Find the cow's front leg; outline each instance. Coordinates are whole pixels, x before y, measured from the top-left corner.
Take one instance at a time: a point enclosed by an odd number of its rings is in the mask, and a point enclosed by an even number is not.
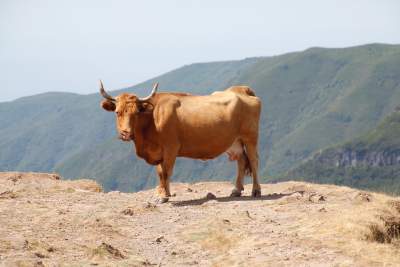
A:
[[[156,169],[159,176],[159,185],[156,190],[157,198],[158,196],[157,202],[159,203],[163,203],[168,202],[170,195],[171,197],[170,190],[170,178],[172,174],[175,161],[175,158],[171,159],[165,159],[162,163],[157,165]]]
[[[160,203],[164,203],[167,202],[169,197],[170,197],[169,184],[168,177],[166,173],[165,168],[161,165],[163,164],[159,164],[156,166],[158,177],[159,175],[159,184],[156,189],[157,200],[156,201]]]

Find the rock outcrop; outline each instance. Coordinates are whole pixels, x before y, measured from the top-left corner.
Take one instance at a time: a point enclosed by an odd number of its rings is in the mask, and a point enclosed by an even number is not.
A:
[[[298,180],[347,185],[363,189],[369,189],[399,195],[400,191],[400,111],[394,111],[379,123],[377,127],[355,138],[348,141],[322,150],[292,169],[280,177],[281,180]]]
[[[314,156],[314,160],[327,165],[339,167],[356,167],[363,166],[378,167],[400,165],[400,151],[371,151],[361,150],[361,151],[349,149],[337,149],[335,152],[329,154],[329,156],[322,154],[317,154]]]

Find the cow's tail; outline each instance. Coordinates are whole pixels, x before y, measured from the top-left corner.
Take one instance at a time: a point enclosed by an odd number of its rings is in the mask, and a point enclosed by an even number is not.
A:
[[[243,154],[245,161],[245,175],[250,176],[252,176],[252,171],[250,161],[247,154],[245,150],[243,150]]]

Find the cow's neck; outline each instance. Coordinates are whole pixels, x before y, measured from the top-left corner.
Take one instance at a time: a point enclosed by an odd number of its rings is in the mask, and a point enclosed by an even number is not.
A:
[[[134,134],[134,140],[136,152],[137,155],[145,160],[150,164],[154,165],[158,164],[162,161],[162,157],[161,148],[156,140],[158,140],[157,135],[156,129],[154,123],[153,115],[150,113],[144,113],[137,116],[135,123]]]

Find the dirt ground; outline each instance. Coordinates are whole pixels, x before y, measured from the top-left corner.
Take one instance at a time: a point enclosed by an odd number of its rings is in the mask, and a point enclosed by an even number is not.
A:
[[[193,184],[174,183],[170,188],[175,195],[169,203],[156,205],[152,204],[155,199],[151,190],[136,193],[102,192],[100,187],[92,180],[62,181],[57,174],[26,173],[0,173],[0,266],[400,266],[400,199],[374,193],[370,193],[343,187],[295,182],[262,185],[262,198],[250,198],[251,187],[247,185],[242,198],[229,198],[232,184],[225,182],[205,182]]]

